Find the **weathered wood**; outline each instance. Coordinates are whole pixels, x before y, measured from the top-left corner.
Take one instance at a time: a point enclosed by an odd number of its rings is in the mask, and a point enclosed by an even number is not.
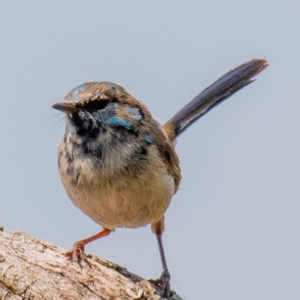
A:
[[[133,300],[144,299],[155,300],[162,299],[154,288],[149,282],[134,274],[122,267],[95,256],[89,255],[79,264],[69,260],[64,257],[65,250],[47,242],[33,238],[22,232],[5,233],[0,231],[0,300],[17,299],[59,299],[74,300],[79,299],[100,300]],[[183,300],[175,293],[171,299],[178,300]]]

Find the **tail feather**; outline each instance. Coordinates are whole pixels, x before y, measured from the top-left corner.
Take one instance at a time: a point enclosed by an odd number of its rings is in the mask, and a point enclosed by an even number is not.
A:
[[[173,140],[191,125],[211,109],[232,95],[236,92],[254,81],[253,77],[265,69],[268,65],[266,59],[254,59],[243,64],[228,72],[211,85],[204,90],[187,104],[166,123],[163,125],[163,129],[170,139]]]

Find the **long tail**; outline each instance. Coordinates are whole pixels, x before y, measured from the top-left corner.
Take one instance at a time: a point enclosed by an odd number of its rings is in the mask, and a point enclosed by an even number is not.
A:
[[[232,95],[236,92],[254,81],[253,77],[265,69],[268,65],[266,59],[254,59],[241,65],[230,71],[204,90],[186,105],[167,122],[163,126],[163,130],[172,141],[191,125],[211,109]]]

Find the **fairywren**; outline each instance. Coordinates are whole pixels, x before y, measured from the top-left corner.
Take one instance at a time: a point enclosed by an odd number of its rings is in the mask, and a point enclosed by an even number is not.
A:
[[[135,228],[150,224],[157,238],[163,269],[163,273],[156,283],[163,296],[170,298],[170,274],[168,270],[162,242],[162,234],[164,230],[164,216],[173,196],[177,192],[181,179],[181,174],[178,157],[175,151],[175,140],[182,132],[212,108],[233,94],[253,81],[253,77],[267,67],[267,62],[263,59],[254,59],[230,71],[198,95],[162,126],[153,118],[146,106],[132,96],[120,85],[108,82],[90,82],[82,84],[71,91],[65,98],[63,102],[54,104],[52,107],[66,113],[66,131],[58,150],[58,163],[60,175],[63,185],[70,199],[87,215],[103,227],[102,231],[86,239],[76,242],[72,251],[68,252],[67,256],[79,259],[84,256],[84,246],[90,242],[108,235],[118,227],[126,227]]]

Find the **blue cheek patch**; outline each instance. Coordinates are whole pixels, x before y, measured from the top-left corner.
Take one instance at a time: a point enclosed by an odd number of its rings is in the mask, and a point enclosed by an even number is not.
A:
[[[138,112],[139,112],[137,108],[127,108],[128,111],[133,114],[138,114]]]
[[[134,117],[136,120],[140,120],[142,119],[142,115],[140,114],[139,109],[130,107],[131,108],[127,108],[127,109],[130,113],[134,115]]]
[[[154,143],[153,142],[153,140],[152,136],[148,135],[145,136],[145,141],[150,144]]]
[[[115,108],[110,105],[106,107],[104,112],[104,116],[107,118],[114,115],[115,110],[113,109]]]
[[[131,123],[123,119],[113,116],[111,117],[107,120],[107,123],[118,126],[121,126],[129,130],[131,126]]]

